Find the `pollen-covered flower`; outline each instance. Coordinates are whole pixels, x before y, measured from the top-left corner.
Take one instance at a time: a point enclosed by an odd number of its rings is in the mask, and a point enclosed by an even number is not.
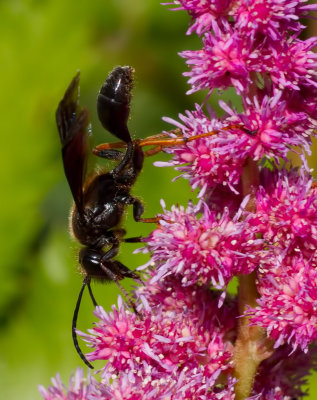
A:
[[[181,171],[184,178],[189,179],[192,189],[200,188],[200,192],[199,197],[203,196],[207,190],[209,191],[218,185],[224,186],[228,186],[232,192],[237,193],[236,187],[239,183],[242,172],[243,165],[247,156],[247,144],[250,139],[248,134],[244,132],[240,126],[230,121],[221,121],[215,118],[211,115],[208,117],[204,114],[200,106],[196,105],[196,111],[186,111],[185,115],[179,114],[179,118],[181,122],[168,118],[164,118],[165,121],[171,123],[181,130],[182,136],[186,139],[190,139],[183,145],[170,147],[165,149],[166,152],[174,155],[174,158],[168,162],[156,162],[155,165],[160,166],[174,166],[176,170]],[[203,137],[195,139],[196,136],[210,133],[210,136]]]
[[[252,40],[251,36],[240,36],[239,32],[232,30],[229,24],[223,24],[221,29],[214,20],[212,23],[213,33],[207,31],[203,38],[203,49],[194,51],[184,51],[180,53],[180,56],[187,59],[186,62],[190,68],[190,72],[185,72],[184,75],[189,77],[188,83],[191,85],[191,89],[187,92],[189,94],[197,91],[206,89],[210,91],[215,88],[224,89],[233,86],[239,94],[243,93],[252,82],[250,76],[251,66],[257,58],[256,54],[252,54]]]
[[[83,370],[79,367],[71,377],[68,387],[63,384],[59,375],[56,376],[56,378],[52,378],[52,385],[47,390],[43,386],[39,386],[39,390],[44,400],[91,400],[91,394],[94,390],[94,383],[91,378],[92,377],[85,378]]]
[[[181,399],[187,396],[193,398],[200,393],[210,393],[210,399],[217,399],[214,393],[231,393],[233,384],[230,374],[232,370],[232,341],[235,336],[237,310],[236,299],[226,298],[226,308],[219,309],[220,295],[210,291],[207,286],[183,290],[182,286],[176,279],[153,285],[149,282],[138,289],[137,296],[141,302],[138,307],[139,312],[138,316],[128,311],[120,300],[118,308],[113,307],[112,313],[107,313],[100,307],[96,308],[95,314],[99,319],[89,335],[81,334],[96,350],[86,356],[89,360],[104,359],[109,360],[102,373],[113,399],[139,399],[138,394],[148,395],[150,399],[169,395],[171,399]],[[218,386],[218,378],[222,373],[221,386]],[[160,297],[165,300],[160,302]]]
[[[297,0],[293,1],[283,0],[247,0],[238,0],[234,9],[234,18],[236,18],[237,28],[241,30],[245,29],[247,34],[257,35],[261,34],[263,37],[270,38],[275,41],[280,39],[282,32],[289,31],[298,32],[305,27],[300,23],[299,18],[306,14],[308,11],[317,9],[316,5],[303,5],[308,0]]]
[[[94,346],[95,350],[86,356],[90,361],[99,360],[109,360],[110,362],[107,367],[111,366],[112,370],[121,369],[125,369],[132,366],[135,359],[140,355],[142,342],[139,337],[139,329],[138,324],[139,320],[135,314],[128,311],[123,307],[121,299],[119,302],[119,311],[113,306],[113,313],[105,313],[102,307],[97,307],[95,313],[101,322],[94,327],[93,332],[94,336],[82,334],[86,341],[90,341]]]
[[[147,399],[170,400],[182,400],[186,399],[197,400],[205,399],[206,400],[234,400],[234,385],[236,380],[229,376],[227,380],[221,384],[215,385],[214,379],[206,377],[202,368],[198,367],[193,370],[186,368],[180,373],[170,374],[159,374],[154,378],[156,371],[152,371],[153,373],[151,377],[140,375],[132,379],[130,374],[120,373],[118,377],[112,381],[106,390],[104,385],[100,385],[99,391],[100,395],[97,399],[112,400],[143,400]]]
[[[250,309],[246,312],[250,315],[252,323],[265,328],[268,334],[275,342],[274,347],[276,348],[287,343],[295,350],[299,348],[307,353],[309,344],[316,343],[317,337],[317,315],[316,311],[317,299],[317,270],[316,257],[306,260],[300,256],[288,256],[281,260],[277,259],[275,265],[271,264],[260,269],[258,273],[259,279],[258,284],[258,288],[260,295],[258,302],[259,306],[254,309]]]
[[[182,207],[172,207],[171,212],[164,209],[164,213],[161,217],[159,228],[153,231],[147,241],[147,248],[151,253],[151,259],[150,263],[154,263],[158,272],[151,281],[154,281],[172,275],[181,276],[183,286],[196,284],[198,282],[205,284],[211,284],[217,287],[225,287],[235,274],[246,274],[252,272],[257,266],[261,257],[262,240],[255,237],[255,233],[249,229],[245,222],[238,222],[236,218],[231,219],[226,209],[220,218],[205,205],[202,210],[198,207],[194,207],[190,204],[186,210]],[[198,215],[201,210],[202,215]]]
[[[283,170],[273,172],[266,170],[263,171],[262,186],[260,186],[256,194],[256,212],[254,216],[249,219],[249,223],[256,227],[258,232],[262,234],[264,239],[278,247],[289,251],[298,248],[309,257],[316,251],[317,245],[317,191],[315,187],[312,187],[312,178],[304,171],[299,171],[295,169],[289,171]]]
[[[296,146],[304,148],[308,152],[315,126],[311,122],[308,115],[303,112],[289,109],[287,101],[281,99],[283,93],[277,90],[274,96],[270,97],[266,95],[261,98],[255,97],[251,99],[244,97],[244,110],[241,114],[231,109],[228,105],[221,101],[220,105],[226,111],[229,116],[225,120],[227,125],[231,123],[244,126],[252,132],[252,135],[244,135],[244,149],[237,139],[236,144],[244,158],[249,157],[256,161],[260,160],[264,157],[273,159],[279,163],[279,157],[286,159],[291,146]],[[237,148],[235,153],[239,153]]]
[[[299,19],[306,15],[309,11],[313,11],[317,9],[316,4],[304,5],[309,0],[297,0],[290,2],[286,0],[247,0],[174,0],[174,2],[167,2],[162,4],[167,5],[176,6],[171,10],[186,10],[192,19],[192,24],[186,33],[189,34],[195,32],[199,35],[210,29],[213,20],[217,21],[227,19],[229,15],[236,24],[236,29],[245,30],[246,34],[266,36],[274,40],[278,40],[282,32],[288,31],[293,32],[298,32],[305,28],[300,22]]]
[[[177,170],[182,172],[181,176],[189,180],[193,189],[200,188],[199,198],[220,186],[229,187],[234,194],[239,194],[239,185],[244,164],[248,158],[258,161],[265,157],[279,163],[280,158],[286,159],[291,148],[297,146],[309,153],[310,151],[311,137],[315,135],[317,123],[307,112],[295,109],[295,99],[291,100],[285,96],[279,90],[272,97],[260,95],[251,99],[244,97],[244,111],[239,113],[220,100],[219,104],[227,114],[221,121],[212,115],[207,117],[197,104],[195,111],[179,114],[180,121],[176,121],[170,118],[164,118],[165,121],[171,123],[181,130],[182,136],[185,140],[184,144],[166,148],[165,152],[174,155],[173,159],[168,162],[156,162],[156,166],[173,166]],[[199,137],[204,134],[208,134],[204,137]]]
[[[104,375],[109,376],[122,372],[127,373],[132,370],[137,376],[140,372],[149,374],[154,369],[159,373],[176,373],[186,367],[191,369],[203,365],[206,376],[218,375],[223,370],[228,369],[231,358],[232,347],[223,343],[223,330],[219,326],[219,322],[214,319],[210,321],[205,320],[204,309],[195,306],[197,313],[193,313],[193,308],[186,307],[184,300],[182,312],[176,309],[166,308],[164,304],[155,307],[155,316],[151,311],[144,308],[139,316],[127,311],[123,305],[119,302],[119,309],[113,308],[113,313],[106,313],[101,307],[97,307],[95,313],[99,320],[90,335],[80,334],[96,349],[86,357],[91,361],[96,359],[109,360],[104,370]],[[211,329],[213,323],[218,325],[218,330]]]
[[[262,66],[259,66],[259,72],[261,72],[269,75],[275,87],[281,89],[290,88],[293,90],[299,90],[301,86],[317,87],[317,72],[316,70],[317,64],[316,60],[317,54],[311,50],[317,45],[317,37],[310,38],[304,41],[302,40],[291,38],[277,41],[272,43],[268,46],[267,50],[263,50]]]
[[[206,31],[211,28],[212,21],[217,20],[223,17],[227,16],[229,10],[232,3],[236,2],[232,0],[178,0],[168,3],[162,3],[165,5],[175,5],[176,7],[171,10],[183,10],[187,11],[192,18],[192,24],[188,30],[186,34],[190,34],[195,31],[199,36]]]
[[[141,305],[139,310],[144,310],[148,312],[154,312],[157,308],[168,314],[179,313],[185,317],[190,314],[192,319],[198,323],[202,324],[209,332],[214,332],[233,341],[234,339],[238,313],[236,297],[227,295],[223,302],[223,307],[219,307],[219,301],[221,297],[218,291],[210,290],[209,285],[205,285],[183,286],[179,278],[173,276],[158,280],[153,278],[160,272],[155,268],[149,270],[149,278],[144,286],[139,287],[135,293]],[[204,307],[208,303],[208,308]]]

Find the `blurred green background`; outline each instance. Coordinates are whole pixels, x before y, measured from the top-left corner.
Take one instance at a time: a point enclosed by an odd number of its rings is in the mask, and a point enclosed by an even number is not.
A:
[[[94,144],[115,139],[102,130],[96,118],[95,104],[97,92],[108,73],[115,65],[132,65],[136,71],[136,80],[130,124],[130,129],[134,137],[144,137],[170,128],[160,120],[162,116],[177,117],[178,112],[193,108],[193,102],[202,100],[202,94],[188,97],[184,93],[188,88],[181,74],[185,67],[177,52],[200,47],[197,38],[183,35],[189,22],[185,13],[172,13],[157,0],[96,0],[92,1],[38,0],[11,0],[0,2],[0,69],[1,93],[0,100],[2,140],[0,148],[2,194],[0,242],[1,246],[0,291],[0,392],[3,399],[40,399],[37,389],[38,384],[48,385],[51,377],[59,371],[64,382],[68,381],[70,374],[81,362],[73,346],[71,336],[71,319],[82,279],[77,271],[76,258],[78,245],[68,237],[68,215],[72,201],[62,167],[59,140],[55,124],[55,109],[76,70],[81,69],[81,104],[87,105],[91,113]],[[185,204],[192,195],[186,182],[179,180],[171,185],[171,179],[176,175],[172,170],[155,168],[152,158],[146,160],[144,169],[133,192],[143,199],[146,207],[145,216],[154,216],[161,210],[159,200],[164,197],[168,206],[177,202]],[[115,285],[94,285],[95,297],[108,310],[118,295]],[[123,244],[119,260],[133,269],[147,261],[147,257],[131,254],[137,245]],[[90,327],[94,319],[90,299],[85,294],[78,321],[79,330]],[[134,223],[129,209],[126,225],[129,236],[147,235],[153,226]],[[165,159],[162,154],[155,159]]]

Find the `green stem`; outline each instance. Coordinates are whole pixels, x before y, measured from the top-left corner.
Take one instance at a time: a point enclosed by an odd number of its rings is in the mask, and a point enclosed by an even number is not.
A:
[[[259,351],[259,344],[263,343],[264,335],[263,329],[256,326],[249,326],[249,320],[246,316],[239,319],[238,333],[238,337],[235,344],[234,359],[234,366],[235,372],[234,374],[238,381],[235,387],[236,400],[243,400],[250,396],[253,386],[254,378],[258,367],[263,358]],[[239,290],[238,295],[239,313],[241,316],[247,305],[254,307],[256,306],[256,299],[258,295],[255,282],[256,276],[254,271],[251,275],[244,275],[239,277]]]
[[[271,355],[271,342],[265,338],[265,332],[262,328],[255,326],[249,326],[250,321],[248,317],[239,318],[237,339],[235,343],[234,357],[234,375],[238,380],[235,386],[235,400],[244,400],[249,397],[252,391],[254,380],[259,364],[263,360]],[[252,274],[239,276],[238,301],[239,315],[242,315],[248,306],[253,307],[257,306],[256,300],[259,296],[256,285],[256,272],[250,273]],[[249,212],[255,212],[255,201],[254,190],[259,186],[259,172],[257,164],[252,159],[247,159],[242,176],[243,196],[249,195],[251,196],[246,208]]]

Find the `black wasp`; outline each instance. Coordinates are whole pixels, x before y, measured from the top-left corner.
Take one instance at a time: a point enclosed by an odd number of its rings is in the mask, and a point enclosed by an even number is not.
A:
[[[125,232],[119,225],[127,205],[133,205],[133,213],[135,221],[140,221],[144,210],[142,203],[137,199],[130,195],[130,191],[143,165],[144,154],[141,148],[137,145],[137,141],[132,141],[127,125],[130,109],[131,92],[133,85],[133,68],[128,66],[114,68],[102,86],[97,101],[97,110],[99,119],[103,127],[119,139],[126,143],[126,152],[113,149],[94,151],[98,156],[119,162],[115,168],[108,172],[96,173],[90,178],[86,178],[86,163],[90,150],[88,142],[89,117],[87,109],[79,107],[79,73],[74,77],[58,107],[56,114],[56,119],[62,146],[62,156],[65,174],[73,196],[75,204],[71,216],[71,229],[76,239],[84,246],[79,253],[79,261],[84,277],[82,288],[79,294],[72,322],[72,332],[75,348],[82,359],[88,367],[93,368],[81,351],[78,342],[76,332],[77,317],[83,292],[87,285],[93,304],[97,305],[91,290],[90,280],[105,281],[114,281],[125,294],[119,283],[123,278],[128,277],[140,282],[139,276],[124,265],[119,261],[113,259],[117,254]]]

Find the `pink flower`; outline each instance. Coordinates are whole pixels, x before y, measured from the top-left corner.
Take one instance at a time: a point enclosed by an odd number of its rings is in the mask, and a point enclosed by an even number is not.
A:
[[[97,360],[109,360],[108,368],[111,364],[113,369],[125,369],[131,367],[134,358],[137,358],[142,351],[141,347],[142,341],[140,338],[140,330],[138,327],[138,319],[136,315],[124,309],[121,302],[119,302],[119,310],[113,307],[113,313],[105,313],[102,307],[96,307],[95,314],[100,320],[99,324],[96,324],[92,332],[94,336],[82,334],[86,341],[90,341],[96,349],[93,352],[88,354],[87,358],[92,361]]]
[[[164,118],[166,122],[171,123],[180,129],[185,140],[210,132],[209,136],[188,141],[181,145],[166,148],[165,152],[173,154],[174,158],[168,162],[156,162],[156,166],[174,166],[176,170],[183,172],[182,177],[189,179],[192,189],[201,188],[200,197],[207,193],[210,197],[210,192],[221,185],[224,191],[228,186],[234,194],[239,194],[239,187],[243,166],[248,158],[258,161],[265,157],[279,163],[281,158],[286,160],[292,145],[310,152],[311,137],[315,135],[317,124],[313,117],[303,111],[295,109],[295,99],[286,98],[282,101],[283,92],[277,91],[273,97],[264,96],[251,99],[244,97],[244,109],[243,113],[238,113],[223,102],[219,104],[228,114],[221,120],[214,118],[212,113],[208,118],[197,104],[194,112],[186,111],[185,115],[179,114],[180,122],[168,118]]]
[[[245,159],[249,157],[256,161],[260,160],[264,157],[275,160],[278,164],[280,157],[286,159],[291,146],[296,146],[301,147],[309,152],[309,146],[311,143],[311,136],[313,136],[315,127],[312,123],[308,115],[299,111],[289,109],[287,101],[281,99],[283,92],[278,91],[271,97],[265,95],[261,98],[260,96],[252,99],[244,97],[244,111],[239,114],[222,101],[220,103],[221,107],[227,112],[226,124],[237,124],[245,127],[255,133],[252,135],[243,135],[244,143],[240,140],[236,140],[236,144],[240,148],[235,150],[235,155],[240,151],[240,157]],[[230,148],[235,145],[233,142]]]
[[[237,5],[234,10],[234,16],[237,21],[237,28],[246,31],[246,33],[254,36],[260,34],[273,40],[280,40],[282,32],[289,31],[293,31],[293,32],[302,30],[305,27],[300,23],[299,18],[306,14],[307,11],[317,9],[316,5],[304,5],[302,4],[308,0],[296,0],[291,2],[286,0],[269,0],[265,1],[259,0],[237,0]]]
[[[317,317],[316,313],[317,295],[317,270],[316,259],[305,260],[300,256],[289,256],[281,261],[277,259],[275,265],[270,265],[259,270],[258,275],[259,279],[258,284],[258,288],[260,295],[258,302],[260,306],[253,309],[249,309],[247,313],[251,316],[252,323],[261,326],[267,330],[269,336],[275,340],[274,349],[286,343],[290,344],[295,351],[298,348],[306,352],[308,351],[308,346],[317,341]]]
[[[266,241],[285,250],[292,251],[297,248],[309,257],[314,254],[317,247],[317,192],[315,188],[312,188],[312,178],[304,171],[299,172],[295,169],[288,171],[284,170],[272,172],[264,171],[263,178],[263,186],[260,186],[256,194],[256,214],[249,219],[249,223],[256,227]]]
[[[310,50],[316,46],[317,42],[317,37],[310,38],[304,41],[292,37],[287,39],[282,39],[278,41],[270,43],[267,50],[263,50],[262,66],[259,65],[258,70],[269,75],[274,85],[279,89],[290,88],[293,90],[299,90],[301,85],[317,88],[316,60],[317,54]]]
[[[83,371],[81,368],[78,368],[75,373],[71,376],[68,388],[63,384],[59,375],[56,376],[56,378],[52,378],[52,386],[46,390],[43,386],[39,386],[39,390],[44,400],[87,400],[91,399],[90,394],[94,391],[93,386],[93,380],[89,377],[85,379]]]
[[[100,393],[106,394],[105,398],[124,399],[155,398],[183,399],[187,397],[199,400],[203,394],[208,399],[232,398],[234,380],[230,376],[232,365],[232,345],[237,313],[236,302],[228,296],[225,309],[219,310],[219,295],[211,292],[207,286],[185,291],[176,280],[154,285],[150,283],[138,289],[137,295],[141,301],[138,307],[140,316],[131,313],[120,303],[117,311],[114,307],[112,313],[105,313],[101,307],[96,308],[95,315],[100,319],[89,335],[81,335],[95,347],[95,351],[87,355],[88,360],[103,359],[106,353],[108,361],[102,375],[106,383],[107,391],[98,386]],[[215,386],[220,374],[222,374],[222,387]],[[210,307],[206,309],[206,300]],[[160,302],[160,298],[165,300]],[[122,325],[122,329],[117,328]]]
[[[227,186],[235,193],[237,193],[235,188],[239,182],[246,156],[245,148],[250,138],[238,125],[230,127],[232,121],[221,121],[212,116],[206,117],[200,107],[196,104],[196,110],[192,112],[186,111],[185,115],[179,114],[180,122],[168,118],[164,118],[165,121],[170,123],[181,129],[184,139],[210,132],[217,131],[217,133],[207,137],[193,140],[188,142],[183,145],[170,147],[164,150],[168,153],[174,154],[174,158],[169,162],[156,162],[155,165],[160,166],[176,166],[176,170],[183,172],[182,176],[190,180],[190,183],[193,189],[200,188],[201,190],[199,197],[203,196],[207,190],[211,189],[218,185]]]
[[[248,229],[245,222],[238,222],[238,216],[232,219],[229,216],[228,211],[225,210],[220,218],[205,205],[202,209],[189,205],[187,209],[172,207],[171,211],[164,210],[164,215],[161,216],[159,228],[153,231],[147,240],[148,248],[152,255],[150,263],[154,263],[158,272],[152,281],[164,278],[170,275],[181,276],[183,286],[196,284],[198,282],[205,284],[211,282],[214,286],[224,288],[235,274],[246,274],[252,272],[257,266],[261,256],[262,240],[255,237],[255,233]],[[198,217],[198,212],[202,212],[202,216]]]
[[[129,312],[119,302],[119,310],[113,309],[113,313],[105,313],[101,307],[96,308],[95,314],[100,320],[91,331],[91,335],[82,336],[95,347],[95,351],[87,355],[88,360],[107,359],[108,362],[104,370],[104,376],[110,376],[121,372],[128,373],[133,370],[136,375],[140,373],[145,374],[147,369],[155,370],[157,374],[167,373],[175,373],[186,367],[194,368],[204,364],[204,372],[209,376],[229,368],[224,359],[231,360],[231,346],[225,345],[222,340],[221,331],[211,329],[211,323],[220,324],[214,320],[205,322],[203,310],[196,305],[194,314],[192,308],[187,307],[187,312],[180,312],[176,309],[166,308],[164,304],[155,306],[155,316],[151,311],[144,308],[139,317]],[[118,332],[118,325],[124,325],[123,329]],[[217,357],[225,357],[220,364]],[[144,298],[142,287],[140,295]],[[213,343],[212,350],[208,347]],[[182,301],[183,307],[186,302]]]
[[[157,377],[157,379],[152,379],[142,376],[137,377],[133,382],[128,374],[120,374],[111,384],[106,393],[102,387],[100,387],[100,393],[105,393],[106,397],[98,397],[98,398],[110,400],[137,400],[154,399],[163,400],[167,399],[174,400],[181,400],[185,399],[198,400],[204,399],[209,400],[234,400],[234,386],[235,380],[228,377],[228,384],[219,384],[215,389],[214,384],[214,380],[205,376],[201,368],[197,368],[192,370],[186,368],[180,374],[162,375]]]
[[[162,310],[168,314],[181,314],[184,318],[188,318],[189,313],[193,320],[202,325],[210,332],[217,332],[218,335],[225,336],[232,341],[235,334],[238,313],[236,299],[228,295],[223,302],[224,306],[219,308],[219,292],[210,290],[209,285],[205,285],[183,286],[181,280],[175,277],[169,277],[163,280],[152,279],[159,272],[154,268],[149,271],[149,278],[144,286],[138,288],[136,294],[141,304],[140,310],[143,309],[148,312],[152,312],[157,309]],[[204,306],[208,304],[207,308]]]
[[[235,1],[231,0],[181,0],[168,3],[162,3],[165,5],[171,5],[175,4],[176,8],[172,8],[172,10],[186,10],[191,17],[193,22],[191,27],[188,29],[187,34],[191,34],[195,31],[199,35],[211,28],[212,22],[213,20],[217,20],[227,15],[232,3]]]
[[[249,74],[253,60],[256,56],[252,52],[253,45],[251,36],[241,37],[237,31],[233,30],[228,23],[224,23],[222,28],[213,21],[212,23],[213,33],[209,32],[205,33],[203,40],[203,49],[194,51],[183,51],[180,56],[187,59],[187,63],[191,70],[183,75],[189,77],[188,83],[193,87],[187,93],[189,94],[197,91],[206,89],[211,92],[214,88],[225,89],[233,85],[239,94],[243,93],[252,82]]]
[[[259,0],[176,0],[173,2],[162,3],[165,5],[176,5],[172,10],[185,10],[192,18],[192,24],[186,34],[190,34],[195,31],[199,35],[210,29],[213,21],[221,21],[227,19],[230,15],[241,31],[245,30],[246,34],[257,35],[265,35],[277,41],[283,31],[299,32],[305,27],[298,21],[310,11],[316,10],[317,6],[313,4],[309,5],[302,5],[308,0],[297,0],[290,2],[283,0],[269,0],[264,2]]]

